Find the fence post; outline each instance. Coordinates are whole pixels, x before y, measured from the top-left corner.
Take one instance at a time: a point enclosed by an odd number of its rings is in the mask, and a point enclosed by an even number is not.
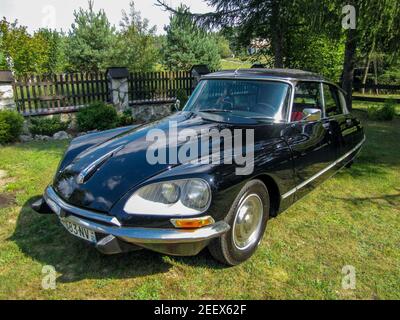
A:
[[[128,68],[120,67],[113,67],[107,69],[108,90],[109,94],[109,102],[113,104],[118,111],[122,111],[129,107],[128,83],[129,73]]]
[[[0,71],[0,110],[10,109],[14,110],[16,109],[16,105],[14,99],[14,95],[13,84],[14,78],[11,71]]]
[[[191,68],[190,73],[194,80],[192,82],[192,90],[196,87],[202,76],[210,73],[210,71],[207,65],[201,64],[203,65],[195,65]]]

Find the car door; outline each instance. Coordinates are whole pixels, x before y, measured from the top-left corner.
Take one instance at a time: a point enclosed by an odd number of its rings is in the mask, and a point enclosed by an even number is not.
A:
[[[343,94],[335,85],[324,83],[323,86],[324,106],[325,110],[325,116],[330,123],[330,127],[332,132],[333,143],[335,146],[337,154],[337,160],[353,150],[358,141],[357,137],[359,130],[360,123],[347,111],[346,103]]]
[[[297,198],[301,197],[310,191],[323,180],[329,173],[329,165],[336,160],[336,151],[333,145],[333,139],[329,119],[324,118],[323,104],[322,85],[320,82],[298,82],[295,88],[294,98],[291,110],[291,121],[290,125],[285,133],[285,138],[291,149],[292,153],[294,168],[296,188],[283,195],[284,198],[295,192]],[[306,109],[319,109],[321,113],[320,119],[304,118]],[[300,113],[303,114],[303,119],[298,118]]]

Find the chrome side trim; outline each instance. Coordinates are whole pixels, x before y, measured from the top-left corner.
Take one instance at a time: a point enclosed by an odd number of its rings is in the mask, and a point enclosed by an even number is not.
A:
[[[101,225],[94,222],[85,220],[73,215],[62,218],[98,233],[112,235],[130,243],[139,244],[151,243],[152,244],[181,243],[192,243],[211,239],[219,236],[228,231],[230,227],[226,222],[220,221],[211,225],[197,229],[176,229],[147,228],[139,227],[135,228],[129,227],[123,227],[119,228],[115,227]]]
[[[75,181],[79,184],[83,184],[85,181],[86,176],[93,172],[96,169],[105,161],[119,151],[125,147],[123,146],[119,146],[99,158],[90,164],[80,172]]]
[[[355,147],[344,155],[319,172],[300,184],[286,193],[281,196],[282,200],[290,196],[317,178],[331,169],[339,163],[341,162],[349,156],[360,148],[365,141],[366,139],[365,134],[364,137],[362,141]]]
[[[46,190],[44,194],[44,198],[47,203],[51,200],[54,202],[64,210],[80,216],[114,225],[120,227],[121,225],[117,218],[105,215],[95,213],[91,211],[79,208],[71,205],[67,203],[58,196],[52,187],[49,186]]]

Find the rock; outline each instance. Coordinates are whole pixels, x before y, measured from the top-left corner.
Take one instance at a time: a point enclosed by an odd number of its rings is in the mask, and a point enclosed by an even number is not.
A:
[[[77,134],[77,138],[78,137],[88,134],[85,132],[81,132]]]
[[[42,141],[47,141],[51,140],[51,137],[50,136],[42,135],[35,135],[34,138],[35,140]]]
[[[67,132],[63,131],[60,131],[58,132],[53,135],[53,139],[56,140],[61,140],[70,139],[71,137]]]
[[[23,143],[29,142],[33,140],[33,139],[32,135],[28,134],[22,134],[24,135],[20,135],[19,140]]]

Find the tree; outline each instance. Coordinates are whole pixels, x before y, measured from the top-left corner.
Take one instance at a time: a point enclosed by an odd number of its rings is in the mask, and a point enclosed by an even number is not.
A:
[[[34,33],[34,39],[38,39],[43,42],[46,43],[45,52],[46,57],[43,62],[40,68],[43,72],[48,73],[57,73],[62,72],[66,69],[65,42],[65,36],[55,30],[45,29],[47,28],[42,28]]]
[[[72,25],[69,33],[68,50],[68,57],[70,65],[77,70],[91,72],[103,70],[109,66],[110,61],[113,61],[115,52],[114,50],[116,42],[115,28],[110,23],[103,9],[95,13],[93,6],[93,1],[89,0],[88,5],[88,10],[80,9],[74,12],[75,21]]]
[[[42,65],[47,58],[46,54],[47,44],[45,40],[41,38],[37,38],[33,37],[27,32],[27,28],[23,26],[19,26],[17,21],[10,23],[4,18],[0,22],[0,30],[1,44],[0,51],[3,55],[2,63],[1,67],[4,69],[9,69],[18,75],[25,74],[38,73],[43,72]]]
[[[258,38],[268,39],[270,44],[268,49],[274,58],[274,66],[281,68],[285,66],[285,43],[287,39],[286,35],[288,30],[296,24],[297,1],[289,0],[250,0],[246,1],[240,0],[205,0],[209,6],[215,7],[215,12],[203,14],[190,14],[191,18],[198,24],[203,27],[211,29],[215,27],[230,28],[234,28],[238,33],[237,35],[242,45],[249,45],[252,40]],[[159,5],[172,12],[177,13],[177,11],[169,6],[162,0],[157,0]]]
[[[131,71],[148,71],[153,69],[158,59],[158,51],[155,45],[156,30],[155,26],[150,27],[148,19],[142,19],[140,12],[135,10],[136,9],[133,0],[130,4],[130,8],[129,13],[123,10],[123,17],[120,24],[121,28],[118,38],[117,52],[114,56],[114,64],[127,67]]]
[[[287,47],[288,51],[285,59],[287,67],[305,70],[321,74],[332,81],[339,82],[341,77],[344,52],[344,39],[331,39],[325,35],[319,35],[311,32],[305,27],[300,29],[302,32],[293,34],[290,38],[291,40]]]
[[[212,69],[218,69],[220,65],[220,60],[219,49],[213,37],[209,36],[206,32],[197,27],[190,18],[188,8],[184,6],[180,6],[177,10],[177,14],[172,14],[170,17],[170,24],[165,28],[166,34],[166,42],[162,49],[163,62],[170,70],[189,70],[194,64],[206,64]]]
[[[217,42],[218,48],[218,52],[222,59],[223,58],[228,58],[232,56],[232,50],[231,50],[229,41],[222,35],[220,34],[216,34],[215,36],[214,34],[215,40],[216,44]]]

